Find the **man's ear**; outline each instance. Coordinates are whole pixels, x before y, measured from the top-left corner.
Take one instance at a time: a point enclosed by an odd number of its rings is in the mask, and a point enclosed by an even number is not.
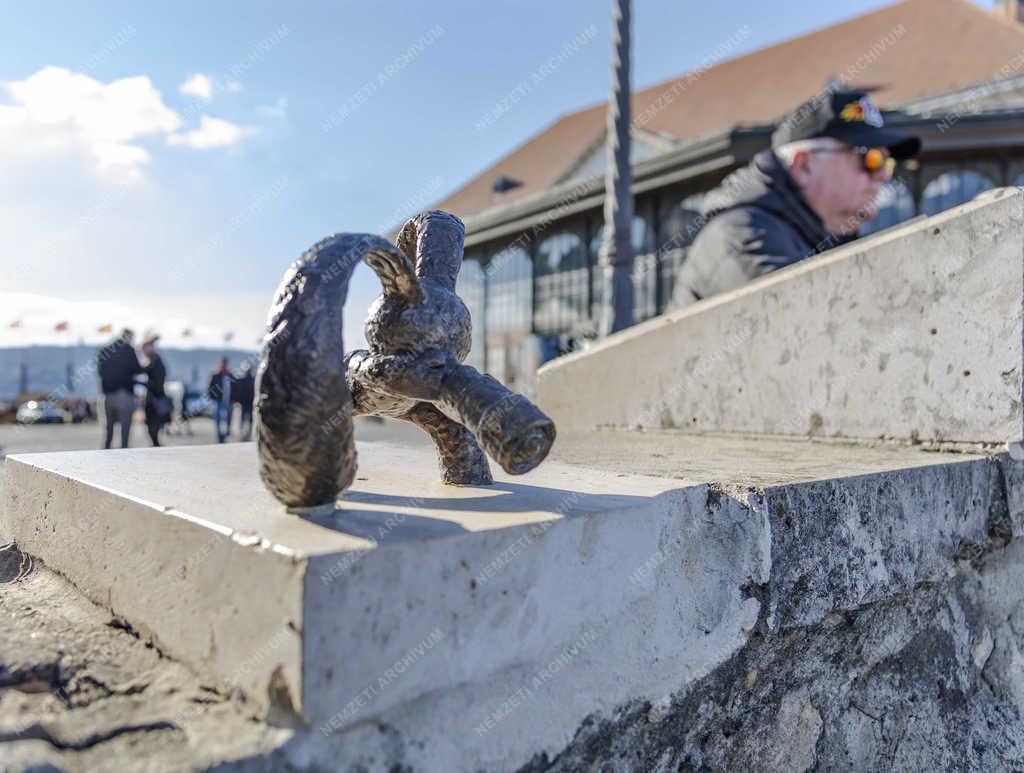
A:
[[[802,150],[795,153],[789,166],[789,173],[791,177],[797,184],[802,186],[808,179],[811,175],[812,153]]]

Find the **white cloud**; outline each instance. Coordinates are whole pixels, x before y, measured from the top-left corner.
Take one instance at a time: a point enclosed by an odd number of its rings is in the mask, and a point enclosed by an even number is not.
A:
[[[285,118],[287,114],[288,101],[286,97],[282,96],[277,99],[273,105],[262,105],[257,108],[257,112],[264,117],[281,120]]]
[[[172,132],[181,127],[181,117],[164,103],[162,96],[147,76],[136,76],[103,83],[87,75],[48,65],[24,80],[2,84],[10,102],[0,105],[0,152],[22,159],[43,154],[50,157],[59,152],[85,151],[90,155],[101,172],[136,173],[149,159],[148,151],[134,142],[144,137]]]
[[[205,102],[212,100],[215,89],[215,85],[212,79],[208,76],[202,73],[197,73],[186,79],[179,87],[179,92],[184,95],[197,97]]]
[[[110,334],[99,332],[100,327],[109,324],[116,330],[128,326],[139,334],[145,331],[159,333],[166,346],[221,346],[225,331],[235,331],[233,344],[242,347],[254,347],[265,330],[265,321],[270,302],[271,293],[233,293],[226,295],[196,293],[172,298],[134,294],[127,295],[126,301],[110,297],[99,300],[85,300],[73,297],[0,291],[0,347],[40,344],[66,344],[80,339],[90,343],[108,339]],[[55,332],[55,325],[61,321],[69,321],[69,330],[63,333]],[[14,319],[22,322],[16,330],[8,327]],[[181,334],[187,328],[193,333],[187,338]]]
[[[207,149],[232,146],[244,138],[258,133],[258,129],[240,126],[225,120],[201,115],[199,128],[185,133],[172,135],[167,139],[170,145],[180,145],[196,149]]]

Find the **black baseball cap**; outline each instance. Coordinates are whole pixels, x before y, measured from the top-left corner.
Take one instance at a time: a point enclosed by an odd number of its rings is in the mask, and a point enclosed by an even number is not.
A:
[[[853,146],[874,147],[886,147],[895,160],[904,160],[917,155],[921,147],[921,140],[916,136],[886,129],[881,112],[864,91],[835,91],[825,90],[803,103],[784,119],[772,136],[772,147],[776,148],[792,142],[822,137],[830,137]]]

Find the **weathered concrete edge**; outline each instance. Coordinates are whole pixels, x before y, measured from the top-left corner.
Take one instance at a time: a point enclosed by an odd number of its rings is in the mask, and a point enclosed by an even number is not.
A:
[[[5,460],[4,508],[0,514],[0,537],[13,542],[75,585],[92,601],[111,612],[167,654],[191,666],[225,692],[241,691],[260,717],[278,705],[291,703],[296,711],[303,701],[299,663],[303,617],[301,590],[306,562],[202,521],[149,502],[117,493],[33,464],[31,458],[14,455]],[[244,616],[233,600],[248,594],[267,600],[265,604],[247,607]],[[173,553],[165,550],[168,538],[177,544]],[[52,539],[55,533],[64,533],[64,540]],[[156,534],[163,544],[157,545],[151,535]]]

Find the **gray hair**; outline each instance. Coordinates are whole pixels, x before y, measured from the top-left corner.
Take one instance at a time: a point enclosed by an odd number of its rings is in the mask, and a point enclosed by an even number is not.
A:
[[[826,149],[834,149],[842,145],[841,141],[828,137],[815,138],[795,141],[785,144],[777,148],[773,149],[774,154],[781,160],[786,167],[790,167],[797,153]]]

